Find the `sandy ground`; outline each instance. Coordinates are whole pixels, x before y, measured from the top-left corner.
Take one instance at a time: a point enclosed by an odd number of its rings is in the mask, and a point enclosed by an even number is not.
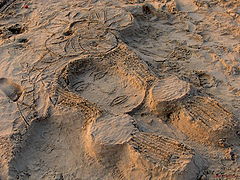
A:
[[[104,0],[0,0],[0,151],[0,180],[15,179],[77,180],[118,179],[147,180],[154,179],[171,180],[240,179],[240,150],[239,146],[240,130],[239,126],[240,106],[240,2],[236,0],[122,0],[115,1]]]

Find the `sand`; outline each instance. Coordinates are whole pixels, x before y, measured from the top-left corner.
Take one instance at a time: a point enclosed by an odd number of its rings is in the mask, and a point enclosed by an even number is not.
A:
[[[236,0],[168,0],[76,0],[71,1],[63,0],[0,0],[0,176],[0,180],[34,180],[38,179],[55,180],[94,180],[100,179],[155,180],[236,179],[240,179],[240,128],[239,124],[240,114],[240,2]]]

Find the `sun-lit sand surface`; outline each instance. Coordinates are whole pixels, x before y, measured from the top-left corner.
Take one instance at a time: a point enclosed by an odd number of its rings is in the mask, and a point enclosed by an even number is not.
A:
[[[175,180],[240,179],[240,40],[240,0],[234,0],[71,0],[0,0],[0,176],[0,180],[103,180]]]

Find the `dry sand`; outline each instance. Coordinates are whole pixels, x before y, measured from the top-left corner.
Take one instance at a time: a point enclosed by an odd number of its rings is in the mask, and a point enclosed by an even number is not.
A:
[[[40,179],[53,180],[90,180],[104,179],[155,180],[240,179],[240,130],[239,126],[240,108],[240,0],[83,0],[0,0],[0,176],[0,180],[36,180]]]

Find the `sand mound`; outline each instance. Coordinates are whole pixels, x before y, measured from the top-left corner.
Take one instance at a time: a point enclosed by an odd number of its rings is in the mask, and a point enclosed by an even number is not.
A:
[[[81,11],[81,13],[76,12],[76,15],[72,17],[71,21],[65,25],[66,27],[55,33],[51,37],[46,40],[46,46],[49,51],[55,55],[64,56],[70,56],[83,54],[100,53],[105,53],[113,49],[118,45],[118,41],[114,32],[115,31],[119,32],[130,27],[134,25],[134,20],[131,14],[121,8],[115,8],[107,7],[101,8],[90,9]]]
[[[149,173],[152,174],[152,178],[169,179],[195,179],[204,168],[205,164],[201,157],[194,152],[194,150],[175,140],[152,133],[138,132],[138,129],[132,124],[135,124],[135,120],[130,116],[125,114],[120,116],[101,117],[88,126],[85,141],[85,148],[90,154],[106,167],[111,166],[116,168],[121,175],[121,179],[131,179],[131,177],[143,179],[149,175]]]
[[[147,82],[155,78],[136,55],[137,54],[132,53],[132,56],[125,56],[128,54],[129,50],[125,48],[125,45],[120,45],[119,47],[101,57],[91,57],[91,56],[80,59],[75,60],[71,62],[65,67],[63,69],[60,74],[59,81],[63,87],[68,89],[73,92],[77,93],[91,102],[97,104],[101,108],[115,114],[119,114],[126,113],[131,111],[137,107],[142,103],[145,96],[145,91]],[[116,64],[120,64],[117,67]],[[128,64],[131,62],[133,64]]]
[[[119,157],[127,143],[131,138],[132,134],[138,130],[134,127],[133,123],[134,121],[131,116],[124,114],[126,115],[113,116],[107,117],[103,117],[99,118],[88,127],[90,129],[87,131],[86,138],[86,150],[94,157],[100,161],[105,165],[109,166],[109,163],[115,166],[118,160],[119,162],[120,158],[121,157]]]
[[[195,179],[203,168],[204,164],[202,160],[192,149],[181,143],[175,140],[162,136],[157,135],[152,133],[146,133],[140,132],[135,134],[129,143],[130,145],[130,156],[131,162],[135,163],[136,167],[141,175],[145,175],[149,173],[146,169],[151,169],[152,173],[152,178],[169,179]]]
[[[153,85],[149,92],[149,105],[150,109],[160,115],[167,115],[175,110],[173,109],[176,108],[180,102],[190,94],[190,86],[191,85],[186,82],[181,80],[174,76],[170,77],[168,77],[164,79],[160,80]]]
[[[190,99],[184,103],[181,110],[175,114],[174,114],[172,122],[175,126],[192,138],[205,143],[213,143],[217,144],[220,139],[225,139],[234,138],[236,135],[236,128],[237,122],[232,113],[228,111],[223,107],[216,101],[207,97],[203,97],[197,96]]]

